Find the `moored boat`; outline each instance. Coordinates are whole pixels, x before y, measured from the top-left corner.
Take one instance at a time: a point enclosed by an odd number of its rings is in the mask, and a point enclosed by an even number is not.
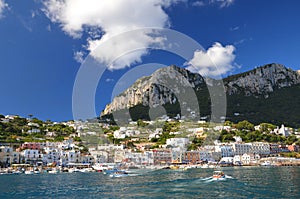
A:
[[[265,161],[259,165],[263,166],[272,166],[272,163],[269,161]]]
[[[28,170],[24,172],[25,174],[29,175],[34,174],[34,171],[32,170]]]

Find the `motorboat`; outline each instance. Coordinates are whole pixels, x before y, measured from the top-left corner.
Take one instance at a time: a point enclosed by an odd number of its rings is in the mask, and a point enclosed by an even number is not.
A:
[[[115,172],[110,174],[109,176],[112,177],[121,177],[128,176],[128,173],[127,172],[122,170],[117,170],[119,171],[115,171]]]
[[[220,171],[214,171],[213,174],[212,178],[217,179],[225,178],[225,176],[224,172]]]

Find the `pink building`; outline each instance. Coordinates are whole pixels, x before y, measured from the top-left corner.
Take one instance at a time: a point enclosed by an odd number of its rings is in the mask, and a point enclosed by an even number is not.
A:
[[[21,150],[27,149],[36,150],[40,150],[41,148],[41,144],[37,142],[26,142],[21,145]]]

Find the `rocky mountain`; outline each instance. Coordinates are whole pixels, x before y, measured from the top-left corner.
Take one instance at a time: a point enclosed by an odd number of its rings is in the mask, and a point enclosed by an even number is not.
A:
[[[284,66],[280,64],[273,64],[275,63],[262,66],[250,71],[232,76],[224,79],[224,84],[226,85],[227,93],[230,95],[238,93],[243,93],[247,96],[256,95],[264,95],[267,97],[269,93],[273,92],[276,89],[287,87],[300,83],[300,79],[299,72],[289,69]]]
[[[159,69],[150,76],[141,78],[121,94],[115,97],[111,103],[107,105],[101,115],[108,115],[118,111],[127,109],[131,110],[130,114],[135,114],[131,118],[136,119],[140,118],[147,119],[149,109],[162,106],[166,109],[168,114],[172,116],[179,114],[184,116],[183,112],[190,113],[198,108],[202,111],[200,116],[210,115],[211,101],[209,94],[209,87],[219,83],[219,81],[202,77],[201,75],[192,73],[185,69],[173,65],[165,68]],[[254,69],[250,71],[228,77],[223,79],[227,97],[227,117],[232,120],[251,119],[259,121],[265,119],[282,122],[288,117],[282,117],[280,112],[288,110],[292,113],[296,110],[300,113],[300,107],[295,103],[295,107],[289,107],[282,101],[296,100],[300,99],[299,93],[300,77],[299,71],[293,71],[280,64],[268,64]],[[191,107],[191,103],[200,107]],[[298,118],[293,123],[300,123]],[[280,118],[271,118],[276,115]],[[276,108],[277,112],[271,111]],[[288,98],[293,95],[293,99]],[[294,113],[295,117],[298,113]]]
[[[112,102],[108,105],[106,107],[102,114],[106,115],[115,111],[124,109],[132,107],[136,105],[141,104],[145,106],[155,107],[159,105],[170,104],[176,104],[178,95],[186,93],[188,88],[198,89],[205,84],[204,79],[201,75],[192,73],[182,68],[173,65],[166,68],[162,68],[158,70],[148,77],[143,77],[139,79],[130,87],[121,94],[115,97]]]

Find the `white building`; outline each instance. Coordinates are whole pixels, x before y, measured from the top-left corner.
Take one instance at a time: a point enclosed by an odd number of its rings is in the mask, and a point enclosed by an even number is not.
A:
[[[265,155],[270,155],[270,147],[269,143],[261,142],[256,142],[252,143],[252,146],[251,153],[256,154],[262,155],[267,156]]]
[[[241,165],[242,164],[242,160],[241,155],[235,155],[233,158],[233,164],[236,165]]]
[[[107,151],[91,150],[93,151],[89,151],[92,156],[93,156],[95,163],[106,163],[108,162],[109,154]]]
[[[189,139],[187,138],[170,138],[166,140],[166,144],[167,146],[169,145],[173,147],[171,148],[177,148],[177,147],[184,151],[187,149],[189,143]]]
[[[246,153],[249,153],[247,154],[251,153],[252,146],[251,143],[233,143],[232,146],[233,146],[234,154],[237,155],[242,155]]]
[[[20,153],[18,152],[13,151],[13,148],[8,146],[1,146],[0,149],[0,162],[3,164],[8,165],[6,164],[20,163]]]
[[[23,159],[25,162],[26,163],[30,163],[34,164],[38,162],[38,161],[42,162],[43,156],[43,155],[39,150],[25,149],[26,150],[22,151],[21,155]]]
[[[234,143],[232,144],[234,152],[235,155],[252,154],[257,154],[265,156],[270,154],[270,147],[269,143],[261,142],[255,142],[251,143]]]
[[[289,129],[287,128],[282,124],[281,128],[277,130],[277,133],[280,135],[284,135],[282,136],[288,137],[291,133]]]
[[[59,150],[56,148],[48,147],[46,147],[44,148],[45,152],[43,155],[43,160],[42,158],[43,163],[47,165],[50,164],[58,163],[59,165],[60,161],[60,158],[61,154]]]
[[[60,165],[64,166],[70,163],[80,163],[81,161],[81,156],[80,151],[76,150],[64,151],[63,149],[60,154],[60,158],[59,163]]]
[[[261,157],[257,154],[253,155],[255,154],[243,154],[241,157],[242,164],[245,165],[256,164],[257,162],[260,158]]]
[[[221,144],[223,145],[218,145],[215,147],[215,151],[217,152],[221,152],[221,156],[224,157],[233,157],[234,155],[234,153],[232,145]]]

